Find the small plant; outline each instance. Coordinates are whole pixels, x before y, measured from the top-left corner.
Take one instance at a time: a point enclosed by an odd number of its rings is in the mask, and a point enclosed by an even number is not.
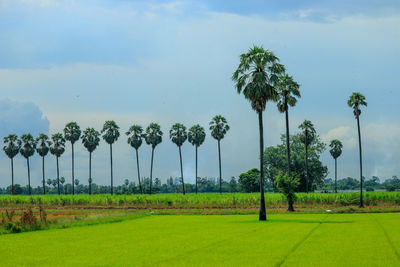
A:
[[[279,172],[276,178],[276,185],[279,191],[280,192],[286,196],[288,203],[288,209],[289,213],[294,211],[293,205],[295,200],[296,200],[296,196],[295,191],[299,184],[299,177],[295,174],[293,173],[290,178],[287,173]]]
[[[27,209],[27,210],[23,212],[21,216],[21,220],[20,220],[22,225],[24,229],[32,229],[36,228],[37,224],[37,220],[33,213],[32,209],[30,208]]]

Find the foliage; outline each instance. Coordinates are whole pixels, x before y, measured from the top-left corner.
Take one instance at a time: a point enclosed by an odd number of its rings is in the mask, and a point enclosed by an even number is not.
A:
[[[4,145],[3,149],[8,157],[11,159],[13,158],[19,153],[21,145],[21,142],[15,134],[11,134],[5,137],[4,136],[4,141],[5,147]]]
[[[79,125],[75,122],[71,122],[67,124],[64,129],[64,135],[65,139],[69,141],[73,144],[80,139],[81,133],[81,131]]]
[[[116,140],[117,141],[120,135],[119,130],[119,126],[112,120],[105,122],[102,130],[101,131],[103,139],[109,144],[113,144]]]
[[[170,137],[171,141],[177,145],[179,148],[186,140],[188,135],[187,134],[186,128],[183,124],[177,123],[173,125],[170,130]]]
[[[36,149],[37,153],[42,157],[44,157],[48,154],[49,150],[49,146],[50,147],[52,143],[49,139],[49,137],[45,134],[40,134],[36,139],[36,145],[37,143]]]
[[[342,154],[342,150],[343,146],[340,140],[335,139],[331,141],[330,145],[329,145],[331,149],[329,151],[333,158],[336,159]]]
[[[99,135],[100,137],[100,133],[93,128],[88,128],[86,129],[85,129],[81,138],[82,138],[82,142],[84,146],[90,153],[94,151],[97,147],[99,144],[100,140]]]
[[[260,172],[258,169],[254,168],[252,169],[239,175],[239,179],[238,180],[241,193],[242,192],[250,193],[251,192],[259,192],[260,190]]]
[[[154,148],[159,144],[162,142],[162,137],[163,133],[159,124],[155,123],[151,123],[146,129],[146,133],[145,140],[147,144],[152,146],[152,148]]]
[[[50,148],[50,152],[57,157],[60,157],[65,151],[65,144],[66,140],[65,139],[61,133],[57,133],[52,135],[52,145]]]
[[[23,144],[23,145],[20,150],[21,155],[25,158],[29,158],[30,157],[34,154],[36,146],[36,143],[32,135],[30,134],[24,134],[21,136],[21,140]]]
[[[353,112],[356,117],[358,117],[361,113],[360,106],[367,106],[367,102],[365,100],[365,96],[358,92],[353,92],[349,99],[347,103],[349,107],[353,108]]]
[[[224,117],[220,115],[217,115],[211,120],[210,125],[211,134],[214,139],[219,140],[223,139],[225,135],[229,130],[230,128],[228,124],[227,125],[227,121]]]
[[[285,74],[280,76],[279,77],[276,87],[278,95],[278,99],[277,104],[278,109],[281,113],[285,112],[288,108],[288,106],[295,106],[297,102],[297,98],[296,97],[300,98],[301,96],[299,89],[299,87],[300,87],[298,83],[294,81],[293,77],[288,75],[289,74]]]
[[[141,126],[134,124],[136,125],[132,125],[126,133],[126,134],[128,137],[127,141],[131,146],[137,150],[141,145],[145,136],[144,132],[143,134],[143,129]]]
[[[314,126],[311,121],[307,120],[303,120],[305,121],[300,125],[299,124],[299,129],[303,130],[302,131],[300,138],[301,142],[307,146],[309,146],[312,142],[314,139],[316,135],[316,132]]]
[[[204,140],[205,140],[206,134],[204,128],[198,124],[196,124],[189,129],[188,134],[188,140],[193,146],[197,146],[198,147],[203,144]]]
[[[287,198],[288,204],[289,206],[288,211],[294,211],[293,206],[294,201],[295,203],[296,197],[295,191],[299,185],[299,177],[294,173],[291,174],[291,178],[287,173],[281,172],[279,172],[277,176],[275,181],[276,183],[276,187],[278,188],[279,192],[283,194]]]

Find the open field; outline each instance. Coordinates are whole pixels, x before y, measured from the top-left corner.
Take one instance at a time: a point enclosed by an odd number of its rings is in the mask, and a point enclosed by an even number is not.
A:
[[[186,215],[159,215],[143,216],[122,222],[64,229],[56,229],[0,236],[0,260],[2,266],[30,265],[65,266],[71,265],[90,266],[154,265],[158,266],[171,265],[181,266],[186,265],[224,265],[297,266],[306,265],[343,266],[400,266],[400,231],[398,231],[399,213],[384,213],[382,214],[271,214],[266,222],[259,222],[256,215],[223,215],[208,216]]]

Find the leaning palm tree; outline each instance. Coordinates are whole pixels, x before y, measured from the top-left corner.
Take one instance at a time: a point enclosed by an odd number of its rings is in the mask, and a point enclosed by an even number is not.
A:
[[[179,150],[180,162],[181,180],[183,193],[185,196],[185,191],[183,174],[182,159],[181,147],[186,140],[187,138],[187,133],[186,128],[183,124],[177,123],[171,127],[170,132],[170,138],[174,144],[175,143],[178,146]]]
[[[296,105],[297,99],[301,97],[299,89],[299,84],[292,79],[294,78],[286,74],[281,76],[280,76],[277,84],[278,100],[277,105],[278,109],[281,113],[285,112],[286,120],[286,144],[287,148],[288,170],[288,176],[291,177],[291,171],[290,167],[291,163],[290,156],[290,148],[289,121],[288,110],[290,105],[292,107]]]
[[[71,142],[72,150],[72,193],[74,196],[74,143],[79,140],[81,133],[81,131],[79,125],[75,122],[71,122],[67,124],[64,129],[64,135],[66,140]]]
[[[242,91],[246,99],[250,101],[252,107],[258,114],[259,123],[260,141],[260,192],[261,196],[260,201],[260,205],[259,220],[266,220],[266,214],[264,192],[264,179],[263,156],[264,149],[263,130],[263,120],[262,115],[268,101],[276,101],[277,99],[276,84],[278,80],[278,76],[286,70],[283,65],[279,64],[279,58],[274,55],[271,51],[262,48],[262,47],[255,46],[250,48],[248,52],[241,55],[239,65],[237,69],[233,74],[232,79],[236,82],[235,86],[239,95]]]
[[[36,146],[36,143],[32,135],[30,134],[24,134],[21,136],[21,140],[23,144],[20,150],[20,154],[27,160],[28,188],[29,195],[31,195],[30,175],[30,169],[29,158],[34,154]]]
[[[340,140],[335,139],[333,140],[332,140],[329,146],[330,146],[330,153],[334,159],[335,161],[335,193],[337,193],[337,158],[342,154],[342,150],[343,146]]]
[[[316,133],[314,126],[311,121],[307,120],[305,120],[299,127],[303,132],[302,131],[301,137],[301,141],[305,146],[305,165],[306,185],[306,191],[308,194],[309,190],[309,182],[308,163],[308,150],[309,146],[313,141],[315,137]]]
[[[60,195],[60,188],[59,169],[59,158],[65,151],[65,144],[66,140],[65,139],[61,133],[57,133],[53,135],[52,136],[52,145],[50,148],[51,155],[52,154],[56,156],[57,172],[57,181],[58,195]]]
[[[150,194],[152,194],[152,176],[153,166],[154,150],[157,145],[162,142],[162,137],[163,133],[159,124],[155,123],[151,123],[146,129],[146,131],[145,140],[147,144],[152,146],[151,166],[150,173]]]
[[[143,133],[143,129],[141,126],[137,125],[132,125],[126,133],[128,137],[128,138],[127,142],[135,149],[136,153],[137,170],[138,178],[139,185],[141,194],[143,194],[143,191],[140,177],[139,160],[138,150],[142,144],[143,140],[145,136]]]
[[[355,92],[353,92],[353,93],[350,97],[347,103],[349,107],[353,108],[353,112],[357,121],[358,134],[359,144],[359,148],[360,168],[360,203],[359,207],[362,208],[364,207],[363,200],[363,194],[362,190],[363,186],[362,165],[362,152],[361,137],[360,126],[359,117],[361,114],[360,106],[367,106],[367,102],[365,100],[365,95],[364,97],[361,93]]]
[[[43,190],[43,194],[46,194],[45,181],[45,161],[44,159],[46,155],[47,155],[49,151],[49,147],[50,147],[52,143],[49,141],[49,137],[45,134],[40,134],[36,139],[37,146],[36,149],[37,153],[42,157],[42,176]]]
[[[218,141],[218,145],[219,165],[219,181],[220,193],[222,193],[222,178],[221,163],[220,142],[224,137],[230,128],[228,124],[227,125],[227,120],[222,116],[221,115],[217,115],[211,120],[210,124],[210,128],[212,137]]]
[[[21,145],[21,142],[15,134],[11,134],[6,137],[4,137],[4,141],[5,147],[4,145],[3,149],[8,157],[10,158],[11,162],[11,188],[10,192],[13,196],[14,192],[14,175],[13,158],[19,153]]]
[[[120,135],[119,130],[119,126],[114,122],[116,121],[106,121],[101,132],[103,134],[103,138],[110,146],[110,154],[111,174],[111,188],[110,193],[113,194],[113,169],[112,150],[112,144],[117,141]]]
[[[188,136],[188,140],[194,147],[195,145],[195,191],[197,195],[198,189],[198,162],[198,147],[204,142],[206,134],[204,128],[198,124],[193,126],[189,129]]]
[[[88,178],[89,186],[89,194],[91,194],[91,182],[92,184],[91,170],[92,152],[96,149],[99,144],[100,140],[100,133],[93,128],[88,128],[83,131],[82,140],[82,142],[85,148],[88,150],[89,154],[89,180]],[[77,186],[79,184],[79,180],[78,182]]]

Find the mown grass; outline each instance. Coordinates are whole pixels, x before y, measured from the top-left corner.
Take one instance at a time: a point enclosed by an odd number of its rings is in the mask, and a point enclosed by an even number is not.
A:
[[[173,216],[154,215],[117,223],[65,229],[54,229],[47,231],[29,232],[16,235],[8,235],[0,236],[0,266],[167,266],[347,266],[399,266],[400,231],[397,230],[400,214],[384,214],[269,214],[267,222],[258,222],[257,215]]]

